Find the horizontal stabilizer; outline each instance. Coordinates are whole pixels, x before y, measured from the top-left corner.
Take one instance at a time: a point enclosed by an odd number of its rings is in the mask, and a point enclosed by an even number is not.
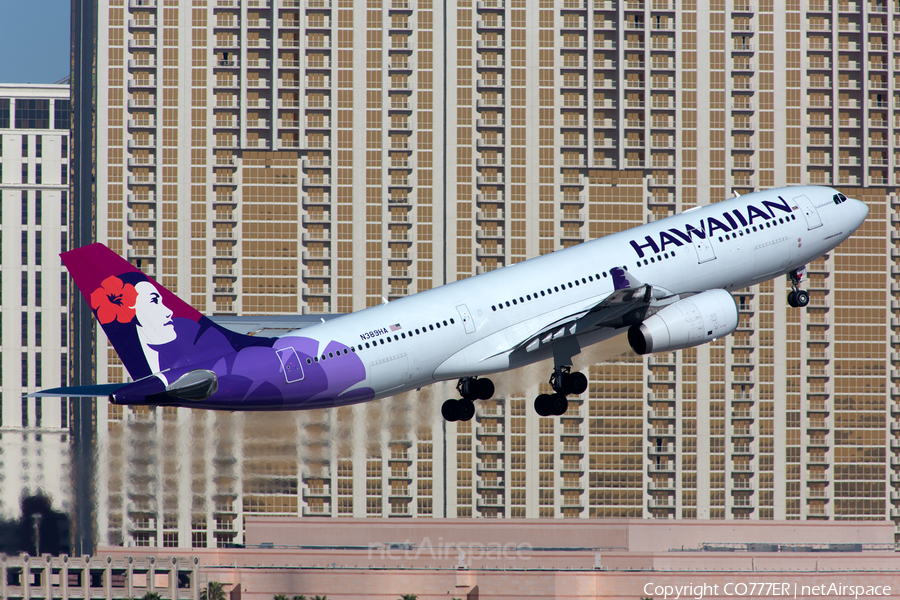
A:
[[[108,396],[128,384],[120,383],[113,384],[104,384],[81,386],[76,386],[62,387],[43,390],[29,394],[25,397],[103,397]]]

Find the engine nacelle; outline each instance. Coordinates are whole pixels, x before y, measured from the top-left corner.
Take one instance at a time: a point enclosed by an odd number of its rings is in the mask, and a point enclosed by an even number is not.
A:
[[[662,309],[639,324],[634,325],[628,329],[628,341],[634,351],[641,355],[682,349],[700,345],[734,332],[738,323],[738,308],[732,295],[724,290],[710,290],[678,301]]]

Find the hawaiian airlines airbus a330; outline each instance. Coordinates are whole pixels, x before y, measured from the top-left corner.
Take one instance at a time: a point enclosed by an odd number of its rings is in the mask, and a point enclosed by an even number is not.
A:
[[[539,395],[534,404],[538,415],[562,415],[568,407],[567,395],[585,392],[588,379],[570,368],[581,349],[626,331],[629,344],[639,355],[693,347],[732,333],[738,325],[738,310],[730,292],[787,273],[793,286],[787,301],[793,307],[807,306],[810,295],[799,287],[807,264],[841,244],[866,220],[868,206],[827,187],[792,187],[752,193],[703,207],[527,261],[273,337],[242,335],[214,323],[100,243],[64,253],[61,257],[134,381],[127,383],[46,390],[35,395],[76,396],[108,395],[113,404],[167,406],[230,410],[287,410],[337,407],[386,397],[444,380],[458,380],[459,399],[446,400],[441,411],[446,420],[470,420],[475,412],[473,401],[492,397],[495,385],[484,376],[552,358],[555,365],[549,381],[555,393]]]

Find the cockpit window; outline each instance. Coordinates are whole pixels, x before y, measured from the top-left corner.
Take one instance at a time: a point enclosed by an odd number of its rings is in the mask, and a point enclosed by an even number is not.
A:
[[[833,201],[835,204],[839,204],[847,200],[847,197],[841,193],[840,193],[833,195]]]

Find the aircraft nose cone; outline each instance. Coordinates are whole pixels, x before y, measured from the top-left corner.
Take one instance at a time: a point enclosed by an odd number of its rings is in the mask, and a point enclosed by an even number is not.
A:
[[[861,226],[867,217],[869,212],[869,207],[864,202],[854,199],[854,205],[856,209],[857,214],[856,225],[855,229]]]

